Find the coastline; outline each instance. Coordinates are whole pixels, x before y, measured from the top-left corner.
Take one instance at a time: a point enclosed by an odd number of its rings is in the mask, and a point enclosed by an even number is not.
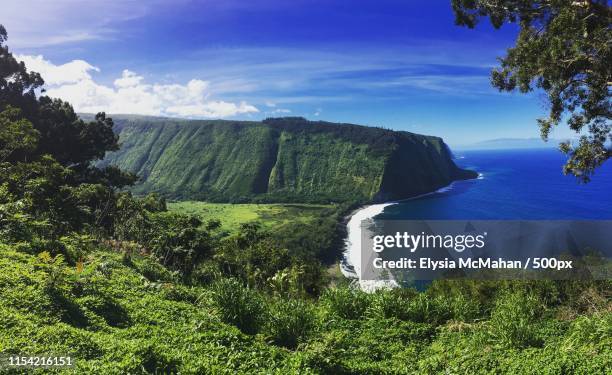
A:
[[[350,216],[346,225],[347,232],[347,236],[344,241],[344,247],[343,256],[340,265],[341,272],[347,278],[356,280],[361,290],[368,292],[383,288],[391,288],[399,286],[395,281],[383,281],[361,280],[359,276],[360,272],[361,256],[361,224],[363,220],[371,219],[383,212],[384,208],[398,203],[398,201],[369,205],[363,207],[354,211]]]
[[[373,280],[361,280],[359,276],[361,260],[361,224],[363,220],[372,219],[382,213],[386,207],[398,204],[402,202],[420,198],[434,194],[447,192],[453,188],[455,181],[448,184],[433,191],[405,199],[361,206],[353,211],[345,217],[347,237],[344,240],[344,247],[342,259],[340,263],[340,269],[342,273],[346,278],[355,280],[361,290],[368,292],[372,292],[378,289],[385,288],[394,288],[400,285],[394,280],[383,280],[379,281]]]

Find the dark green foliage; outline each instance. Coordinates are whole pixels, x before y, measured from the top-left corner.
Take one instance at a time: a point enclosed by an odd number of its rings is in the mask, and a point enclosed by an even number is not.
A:
[[[207,230],[202,227],[202,222],[197,216],[165,212],[165,200],[157,195],[151,194],[142,199],[135,199],[128,193],[119,194],[113,213],[114,221],[112,233],[118,241],[116,245],[125,253],[127,262],[132,251],[138,251],[150,253],[159,263],[173,270],[181,273],[184,277],[188,277],[197,265],[212,253],[213,240]]]
[[[173,284],[175,285],[170,285],[162,289],[162,293],[164,296],[166,298],[173,301],[180,301],[195,304],[199,301],[202,296],[201,294],[201,290],[195,287],[189,287],[184,285],[178,284]]]
[[[150,193],[143,198],[141,202],[142,206],[146,211],[153,212],[162,212],[167,211],[166,199],[162,197],[155,193]],[[207,228],[210,229],[212,228]]]
[[[495,28],[499,28],[505,23],[515,23],[519,25],[520,31],[514,47],[508,49],[506,56],[500,59],[501,66],[492,72],[491,83],[501,91],[512,91],[517,89],[526,94],[536,88],[541,89],[547,94],[549,113],[547,117],[538,119],[542,137],[545,141],[554,127],[566,119],[568,127],[582,136],[577,144],[562,143],[559,148],[569,156],[563,172],[573,174],[581,180],[587,182],[598,167],[612,156],[610,145],[612,141],[610,86],[612,82],[612,50],[610,42],[612,35],[612,9],[609,2],[604,0],[582,1],[566,0],[552,1],[497,0],[493,1],[453,0],[452,5],[455,12],[457,24],[473,28],[482,17],[488,17]]]
[[[371,304],[372,296],[354,287],[327,288],[320,299],[320,302],[332,316],[341,318],[342,319],[359,319],[363,317]]]
[[[451,154],[440,138],[355,125],[308,121],[294,118],[266,120],[262,123],[229,121],[192,121],[138,117],[115,117],[122,145],[119,151],[109,153],[100,165],[116,165],[140,176],[142,181],[133,188],[135,193],[156,192],[171,198],[241,203],[248,202],[358,202],[404,198],[434,190],[458,179],[475,177],[474,173],[461,170],[453,163]]]
[[[179,271],[184,275],[189,275],[197,264],[201,262],[211,251],[211,240],[208,232],[200,229],[201,221],[195,217],[169,213],[162,213],[152,216],[152,228],[149,234],[149,240],[145,242],[154,257],[163,265],[171,269]]]
[[[11,161],[23,161],[25,156],[32,152],[35,148],[38,142],[39,136],[39,132],[35,130],[29,121],[21,117],[21,111],[8,105],[5,110],[0,113],[0,162]]]
[[[134,267],[148,280],[154,282],[172,282],[176,280],[175,274],[154,260],[149,258],[145,258],[139,263]]]
[[[129,316],[125,308],[118,303],[114,298],[106,296],[94,295],[89,295],[78,299],[78,304],[80,305],[85,309],[104,319],[105,324],[112,327],[125,327],[129,325],[130,321]]]
[[[0,186],[2,190],[0,200],[0,211],[4,212],[0,231],[5,232],[11,241],[40,241],[41,236],[53,241],[73,231],[88,231],[105,232],[111,224],[109,208],[114,206],[115,194],[113,189],[134,183],[134,178],[114,167],[101,169],[93,165],[107,153],[118,149],[118,138],[113,131],[113,122],[100,112],[91,122],[84,122],[75,114],[70,104],[35,93],[41,89],[43,81],[39,74],[28,71],[23,63],[18,62],[5,44],[7,37],[5,29],[0,28]],[[15,215],[14,210],[15,205],[19,206],[20,213],[36,224],[28,228],[20,224],[24,216]]]
[[[191,276],[191,279],[194,284],[205,286],[203,285],[209,285],[223,276],[223,272],[219,268],[218,264],[212,261],[206,261],[201,263],[196,267]]]
[[[292,250],[315,256],[324,262],[329,263],[336,260],[337,254],[336,249],[342,248],[344,237],[343,226],[339,223],[343,218],[343,213],[349,210],[344,206],[329,208],[320,211],[317,218],[307,223],[296,221],[290,222],[275,229],[272,235],[282,246]]]
[[[287,248],[281,246],[277,240],[268,233],[262,232],[258,224],[246,224],[241,226],[240,234],[224,239],[215,250],[213,262],[217,265],[216,269],[226,276],[237,278],[250,286],[271,291],[277,294],[288,296],[296,296],[304,294],[317,295],[323,287],[325,281],[321,264],[313,255],[306,252],[291,253]],[[209,274],[216,273],[210,269]],[[200,273],[199,278],[206,277]]]
[[[309,335],[315,326],[315,317],[313,308],[307,301],[296,299],[280,299],[275,301],[270,305],[266,320],[264,332],[271,342],[277,345],[291,349],[295,349],[299,343],[307,341]]]
[[[262,241],[245,242],[244,236],[238,236],[229,239],[223,242],[215,255],[215,261],[220,265],[221,269],[226,275],[239,278],[254,286],[264,287],[269,279],[279,271],[289,266],[290,262],[288,250],[278,246],[268,238]]]
[[[234,279],[224,279],[215,283],[212,287],[211,298],[221,320],[229,324],[233,324],[246,334],[253,334],[258,332],[261,326],[264,317],[263,316],[265,311],[263,301],[257,292],[245,286],[240,282]]]

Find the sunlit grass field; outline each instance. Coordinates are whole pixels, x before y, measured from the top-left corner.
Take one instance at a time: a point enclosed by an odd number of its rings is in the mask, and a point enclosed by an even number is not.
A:
[[[333,207],[332,205],[306,204],[246,204],[212,203],[195,201],[168,202],[168,210],[176,212],[197,215],[204,221],[218,218],[221,222],[221,229],[231,233],[235,233],[243,223],[256,222],[261,224],[264,229],[271,229],[281,226],[290,222],[300,222],[306,224],[320,216],[325,209]]]

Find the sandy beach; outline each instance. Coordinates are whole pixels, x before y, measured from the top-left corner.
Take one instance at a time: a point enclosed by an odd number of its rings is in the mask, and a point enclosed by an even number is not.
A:
[[[379,281],[371,280],[361,280],[359,276],[360,275],[361,255],[361,223],[365,220],[371,219],[382,213],[386,207],[400,203],[400,201],[393,201],[384,203],[370,205],[362,207],[352,213],[347,223],[347,237],[345,240],[345,249],[343,253],[343,258],[340,265],[341,271],[345,277],[357,280],[361,289],[365,291],[372,291],[382,288],[393,288],[399,285],[395,280],[383,280]],[[453,188],[454,182],[434,191],[406,199],[409,200],[421,198],[432,194],[448,192]]]

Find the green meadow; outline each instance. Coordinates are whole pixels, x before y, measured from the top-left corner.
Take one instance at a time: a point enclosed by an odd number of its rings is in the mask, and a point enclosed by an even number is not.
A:
[[[260,223],[264,229],[272,229],[292,223],[299,223],[308,224],[320,217],[322,212],[335,206],[331,205],[307,204],[243,204],[215,203],[195,201],[181,201],[179,202],[171,202],[167,204],[169,211],[185,214],[194,215],[198,217],[205,222],[215,219],[221,220],[221,230],[233,234],[237,233],[241,225],[247,223]]]

